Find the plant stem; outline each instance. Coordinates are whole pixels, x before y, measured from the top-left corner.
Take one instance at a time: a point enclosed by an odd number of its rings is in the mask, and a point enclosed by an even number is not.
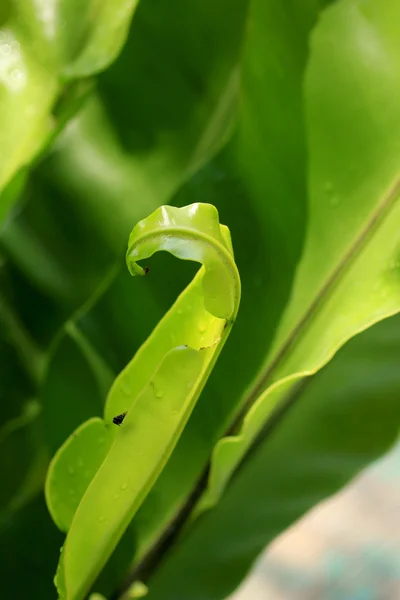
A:
[[[3,332],[5,331],[17,352],[24,367],[31,381],[35,388],[39,386],[42,376],[44,364],[44,356],[42,352],[31,338],[13,309],[4,295],[0,293],[0,327]]]

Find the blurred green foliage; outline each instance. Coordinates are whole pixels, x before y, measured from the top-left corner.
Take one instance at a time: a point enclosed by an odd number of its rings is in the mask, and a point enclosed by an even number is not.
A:
[[[151,600],[219,600],[227,597],[241,580],[264,545],[317,502],[331,494],[389,447],[398,433],[398,376],[400,284],[400,163],[400,71],[399,6],[391,0],[195,0],[189,3],[183,0],[99,0],[44,2],[9,0],[0,6],[0,377],[0,550],[1,598],[54,599],[53,577],[63,539],[44,506],[43,491],[48,462],[79,424],[102,415],[108,389],[194,275],[194,265],[160,252],[151,259],[148,278],[131,278],[123,262],[131,227],[165,203],[179,207],[198,202],[212,203],[231,231],[236,261],[242,280],[242,301],[235,327],[172,453],[92,590],[116,599],[129,571],[142,565]],[[202,473],[202,496],[175,543],[159,551],[158,543],[197,486]],[[156,560],[147,553],[158,547]],[[203,476],[211,462],[210,478]]]

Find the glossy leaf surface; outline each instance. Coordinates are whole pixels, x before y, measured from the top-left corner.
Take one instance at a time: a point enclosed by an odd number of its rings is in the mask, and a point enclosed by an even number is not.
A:
[[[94,273],[102,276],[109,257],[108,249],[118,250],[130,224],[150,209],[184,178],[195,162],[202,161],[219,146],[232,116],[231,102],[219,102],[221,93],[229,99],[239,50],[246,2],[236,2],[229,25],[219,26],[226,13],[224,6],[209,2],[206,9],[198,3],[197,18],[193,18],[193,7],[181,2],[180,14],[185,27],[163,27],[177,20],[167,4],[156,7],[162,11],[159,21],[151,2],[139,7],[139,21],[134,21],[130,42],[120,59],[105,78],[100,90],[108,108],[113,98],[129,96],[129,118],[136,121],[128,127],[152,128],[151,145],[137,157],[124,154],[104,111],[98,101],[90,102],[78,121],[66,131],[58,148],[31,183],[29,202],[25,211],[16,219],[3,238],[8,254],[25,275],[45,293],[68,306],[75,305],[97,285]],[[178,275],[171,279],[168,264],[155,259],[155,275],[144,282],[129,281],[129,275],[122,272],[96,307],[79,318],[79,327],[95,344],[114,372],[122,368],[187,280],[188,269],[180,267]],[[44,388],[44,415],[47,437],[53,450],[63,443],[68,432],[79,423],[79,415],[94,408],[92,401],[98,394],[91,369],[87,365],[85,353],[79,357],[79,343],[68,339],[55,346]],[[173,86],[163,87],[163,78],[168,68],[170,78],[176,75],[173,47],[180,48],[190,40],[191,52],[186,54],[194,78],[187,79],[185,70],[177,76],[180,82],[178,103]],[[166,111],[156,120],[147,99],[149,86],[157,85],[156,98],[162,91]],[[149,512],[153,519],[165,521],[165,511],[152,511],[152,500],[140,520],[140,540],[155,528],[147,525]],[[120,84],[115,72],[121,72],[122,66],[128,69],[133,82],[131,96],[129,87],[122,96],[115,86]],[[142,84],[142,72],[155,69],[158,75]],[[218,403],[212,402],[207,411],[219,414]],[[199,47],[204,47],[203,62],[197,60]],[[207,144],[201,142],[205,127],[208,131]],[[200,82],[204,93],[198,96],[196,82]],[[158,52],[153,51],[154,36],[159,46]],[[122,114],[120,109],[113,113],[113,121]],[[215,15],[214,21],[207,18],[211,9]],[[183,447],[187,460],[193,454]],[[46,250],[53,248],[50,261]],[[161,55],[165,58],[162,64],[157,57]],[[154,33],[148,37],[149,26]],[[169,130],[168,140],[163,130]],[[50,402],[56,396],[57,404]],[[144,43],[147,51],[140,50]],[[181,457],[179,469],[184,465]]]
[[[240,133],[226,152],[180,193],[176,201],[183,202],[189,198],[195,200],[210,196],[230,218],[240,245],[237,257],[241,265],[246,292],[233,340],[198,404],[170,461],[135,519],[136,529],[145,547],[179,506],[185,494],[189,492],[218,437],[222,434],[246,384],[254,374],[261,358],[270,341],[277,317],[287,296],[295,263],[299,253],[301,239],[302,205],[304,198],[303,149],[300,94],[301,69],[305,60],[305,41],[297,30],[300,22],[306,36],[315,16],[314,9],[304,14],[301,6],[288,8],[257,4],[254,8],[253,21],[259,25],[251,29],[247,44],[245,85],[249,91],[242,109]],[[265,31],[267,26],[275,28],[277,20],[286,26],[285,34],[293,40],[292,49],[276,40],[275,52],[281,52],[288,78],[282,80],[274,70],[275,59],[265,51]],[[98,317],[108,319],[127,304],[121,286],[118,295],[114,295],[112,305],[102,301],[102,311],[93,311],[98,320],[90,326],[103,327]],[[290,97],[284,131],[274,116],[279,99],[271,96],[271,88]],[[142,303],[145,311],[163,301],[165,289],[154,288]],[[260,78],[256,60],[263,48],[272,80]],[[112,322],[118,332],[118,337],[129,337],[129,333],[123,330],[123,317],[116,320],[112,317]],[[253,106],[257,95],[267,94],[271,101],[268,112],[262,104]],[[135,330],[140,332],[146,317],[143,313],[134,323]],[[278,200],[275,205],[265,203],[265,189]],[[268,170],[261,159],[268,151]],[[111,327],[107,338],[116,346]],[[282,146],[275,145],[278,137],[286,139]],[[298,96],[291,93],[295,84],[299,87]],[[240,206],[240,213],[230,211],[234,205]],[[273,252],[277,243],[283,252]],[[265,139],[271,139],[271,146],[266,146]],[[256,235],[248,236],[247,231],[255,231]],[[81,162],[75,166],[81,168],[87,164]],[[278,224],[285,218],[285,228]],[[285,162],[290,153],[289,167]],[[292,193],[294,182],[297,194]],[[222,387],[219,378],[226,381]]]
[[[49,471],[46,487],[47,502],[55,520],[62,529],[69,529],[57,577],[60,596],[73,600],[84,596],[158,476],[172,451],[228,335],[237,313],[240,299],[240,281],[233,257],[228,229],[219,225],[217,210],[209,205],[192,205],[181,209],[163,207],[135,227],[130,238],[127,256],[128,265],[132,274],[147,272],[135,262],[151,256],[156,251],[165,250],[180,258],[200,262],[203,266],[193,281],[177,300],[133,359],[115,381],[109,394],[105,410],[105,422],[95,418],[81,426],[67,441],[55,456]],[[123,412],[127,412],[120,429],[111,424],[113,417]],[[81,457],[85,446],[89,449],[89,465],[85,465],[85,457]],[[90,484],[86,477],[92,471],[94,477]],[[90,560],[82,562],[81,555],[90,556]],[[70,488],[74,493],[72,499],[68,496]]]
[[[248,397],[255,404],[246,416],[240,436],[222,441],[215,451],[210,493],[203,501],[204,508],[216,501],[227,479],[271,411],[290,390],[292,381],[315,372],[330,359],[337,349],[353,335],[399,310],[400,284],[398,265],[400,209],[400,177],[397,142],[400,132],[400,107],[394,100],[400,90],[400,40],[392,26],[394,17],[400,18],[399,8],[389,2],[371,3],[366,8],[362,2],[342,1],[326,11],[313,36],[312,50],[305,83],[305,100],[310,159],[309,189],[310,193],[309,225],[303,257],[298,269],[292,295],[266,364]],[[376,61],[372,64],[365,48],[365,44],[373,44]],[[371,106],[386,106],[385,112],[371,111]],[[332,74],[328,79],[322,75],[327,71]]]
[[[308,35],[320,8],[315,4],[305,6],[301,1],[289,5],[278,2],[253,2],[248,18],[252,25],[248,31],[244,48],[242,84],[245,91],[241,102],[237,132],[222,153],[181,190],[174,202],[210,198],[217,205],[221,214],[227,214],[235,241],[235,254],[241,275],[243,293],[240,312],[228,345],[216,367],[170,460],[135,519],[139,539],[142,543],[137,558],[142,556],[181,507],[206,465],[215,444],[224,433],[238,409],[249,381],[253,381],[271,343],[275,328],[289,294],[296,262],[299,258],[305,217],[306,181],[302,113],[302,76],[307,56]],[[260,104],[257,97],[269,99]],[[276,68],[278,58],[283,69]],[[275,35],[278,27],[281,35]]]
[[[32,0],[16,0],[6,4],[0,30],[0,150],[2,158],[0,169],[0,218],[2,222],[20,191],[20,186],[14,184],[23,174],[18,171],[32,161],[50,141],[57,128],[56,103],[65,90],[65,78],[86,77],[106,67],[118,54],[126,38],[130,20],[138,0],[86,0],[82,2],[58,0],[39,2]],[[64,122],[66,110],[59,120]],[[74,102],[73,98],[68,102],[72,106]]]
[[[207,321],[199,278],[183,293],[201,317],[180,330],[184,317],[161,322],[155,337],[149,335],[193,275],[193,264],[174,265],[174,258],[162,252],[152,258],[146,279],[131,278],[120,257],[132,224],[166,202],[178,206],[205,201],[214,204],[232,232],[243,289],[241,309],[233,332],[174,448],[102,574],[90,590],[111,598],[124,582],[129,562],[134,570],[146,563],[147,552],[171,530],[211,457],[213,461],[209,491],[188,522],[178,547],[171,546],[160,572],[150,563],[150,598],[226,598],[265,544],[317,501],[336,490],[389,444],[398,420],[393,401],[398,385],[391,356],[396,354],[389,339],[374,338],[376,352],[386,356],[386,368],[368,351],[345,340],[398,310],[398,190],[399,84],[398,9],[394,2],[373,0],[251,0],[140,1],[121,56],[96,81],[85,76],[105,66],[118,52],[113,32],[125,39],[121,8],[133,9],[133,2],[62,2],[46,3],[56,17],[51,22],[42,2],[16,0],[0,10],[0,23],[21,45],[0,42],[2,65],[12,65],[0,84],[8,107],[0,118],[6,157],[14,161],[0,200],[3,215],[19,195],[22,208],[9,212],[1,233],[2,260],[8,275],[1,290],[13,322],[6,346],[12,349],[0,386],[2,422],[18,417],[27,398],[41,395],[43,422],[42,441],[55,456],[64,476],[48,480],[52,516],[66,532],[117,436],[128,435],[134,425],[135,398],[143,434],[136,442],[145,448],[153,434],[145,413],[170,423],[170,414],[159,409],[173,386],[173,348],[190,340],[198,354],[178,351],[179,360],[200,354],[207,361],[206,345],[218,336],[218,320]],[[29,49],[29,86],[43,72],[58,87],[42,113],[48,117],[34,135],[26,101],[35,100],[34,88],[11,95],[6,79],[14,72],[15,52]],[[6,505],[19,496],[19,480],[33,472],[29,445],[17,436],[6,445],[15,454],[16,469],[4,487]],[[117,458],[122,470],[106,475],[122,483],[122,471],[129,473],[129,490],[148,476],[134,449],[133,461]],[[377,426],[365,439],[358,439],[357,419]],[[31,568],[27,570],[32,599],[42,598]],[[19,507],[10,516],[23,523],[28,541],[34,539]],[[84,509],[85,522],[109,515]],[[113,417],[127,411],[120,429],[111,424]],[[53,40],[45,33],[45,14],[55,33]],[[24,552],[14,548],[17,563],[24,564]],[[123,370],[105,403],[112,378]],[[59,130],[78,110],[80,114],[59,134]],[[57,140],[51,152],[44,152],[50,138]],[[368,377],[365,391],[360,384],[364,370]],[[136,352],[134,370],[125,367]],[[369,391],[382,399],[379,410]],[[227,289],[216,268],[215,280]],[[110,509],[123,499],[110,498]],[[222,305],[210,300],[218,315]],[[77,438],[67,438],[80,425]],[[40,91],[53,94],[51,85]],[[157,242],[165,243],[161,229]]]
[[[343,486],[358,472],[389,449],[399,435],[400,405],[398,401],[400,344],[400,318],[396,316],[382,322],[348,342],[325,368],[314,377],[306,378],[282,411],[274,415],[274,423],[267,427],[257,447],[243,463],[215,508],[203,514],[172,551],[149,585],[149,600],[220,599],[227,597],[242,580],[254,560],[267,544],[308,510]]]

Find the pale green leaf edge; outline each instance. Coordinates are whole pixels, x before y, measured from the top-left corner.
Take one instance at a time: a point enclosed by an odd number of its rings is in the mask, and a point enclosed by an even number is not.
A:
[[[161,207],[151,215],[136,226],[131,237],[127,257],[128,264],[132,272],[144,274],[136,261],[150,256],[162,248],[181,258],[206,263],[206,269],[202,268],[187,289],[194,285],[203,284],[205,302],[208,295],[211,300],[211,306],[225,316],[216,319],[216,337],[211,346],[200,347],[196,350],[181,347],[169,350],[163,362],[177,350],[184,354],[194,352],[194,357],[201,357],[199,365],[204,364],[194,385],[195,395],[185,411],[184,417],[168,447],[167,453],[164,457],[144,493],[139,495],[139,501],[133,512],[135,512],[153,484],[176,443],[199,394],[229,333],[238,309],[240,298],[240,279],[233,258],[229,230],[225,227],[219,225],[218,213],[213,206],[205,204],[198,204],[178,209],[171,207]],[[69,556],[67,538],[56,578],[59,589],[60,597],[80,598],[98,572],[99,563],[82,586],[78,585],[72,595],[68,595],[63,583],[65,573],[63,566],[65,556]],[[218,270],[218,260],[223,264],[223,270],[227,271],[231,289],[230,295],[223,289],[223,303],[216,301],[212,285],[221,287],[221,274]],[[125,377],[127,367],[116,380],[110,392],[105,411],[108,416],[113,414],[112,398],[119,395],[119,382]],[[144,350],[164,320],[174,309],[176,302],[139,351],[133,360]],[[72,521],[70,531],[93,483],[94,479],[85,493]],[[55,456],[49,470],[48,481],[51,477],[57,460]],[[112,545],[114,547],[126,524],[120,532],[118,530]],[[186,248],[190,245],[194,251],[192,257]],[[121,431],[114,429],[116,442]],[[46,496],[49,503],[51,493],[47,488]],[[185,291],[177,300],[185,301]],[[190,230],[189,223],[195,221],[195,227]],[[108,459],[106,459],[97,474],[98,476]],[[135,239],[140,250],[135,252]],[[130,417],[126,416],[126,423],[129,424]],[[217,279],[211,273],[216,270]],[[206,235],[202,229],[210,230]],[[133,515],[129,514],[128,523]],[[53,518],[57,519],[53,510]],[[69,446],[67,441],[64,447]],[[141,235],[145,230],[145,236]]]
[[[400,304],[393,288],[392,298],[382,302],[378,310],[370,310],[370,314],[361,315],[352,331],[339,339],[335,339],[333,344],[321,354],[320,360],[316,360],[307,368],[295,371],[270,383],[280,361],[291,348],[291,341],[284,341],[281,347],[274,347],[269,360],[252,387],[242,401],[242,406],[249,409],[243,416],[238,433],[222,438],[213,449],[208,486],[194,512],[194,516],[198,516],[202,511],[212,508],[219,500],[232,474],[268,418],[285,395],[290,392],[291,386],[299,379],[313,375],[326,365],[343,345],[352,338],[382,320],[393,316],[399,312]],[[357,261],[362,252],[378,244],[375,238],[390,239],[395,235],[395,226],[390,227],[390,219],[395,223],[400,221],[398,202],[400,194],[400,175],[398,169],[387,188],[381,190],[381,199],[376,208],[371,213],[367,222],[355,237],[351,246],[346,249],[339,264],[321,288],[308,312],[289,335],[289,340],[296,341],[299,332],[308,326],[313,313],[317,313],[326,300],[327,296],[348,273]],[[378,266],[384,271],[391,262],[384,256]],[[342,8],[347,3],[341,2]],[[390,248],[384,251],[390,252]]]

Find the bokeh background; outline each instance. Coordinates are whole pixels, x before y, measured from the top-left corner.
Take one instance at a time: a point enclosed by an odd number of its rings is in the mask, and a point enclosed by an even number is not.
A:
[[[307,515],[274,541],[257,563],[254,569],[230,600],[396,600],[400,598],[400,444],[397,444],[389,454],[367,469],[342,491],[315,508]]]

